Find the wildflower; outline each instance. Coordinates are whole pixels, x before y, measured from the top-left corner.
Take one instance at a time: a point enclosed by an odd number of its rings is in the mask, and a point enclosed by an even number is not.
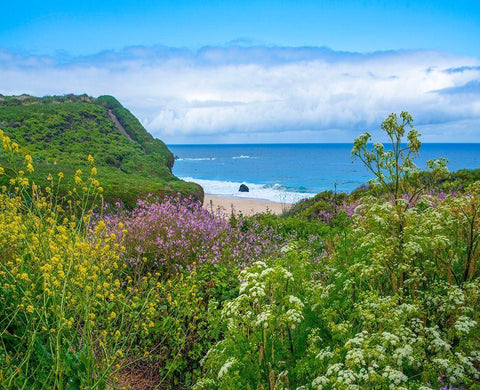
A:
[[[455,329],[461,334],[467,334],[471,331],[469,330],[475,327],[477,323],[476,321],[466,316],[460,316],[457,320],[454,326]]]
[[[227,374],[229,369],[238,361],[234,358],[231,358],[227,360],[220,369],[218,373],[218,379],[220,380],[223,376]]]
[[[32,305],[28,305],[26,309],[28,313],[33,313],[34,311],[34,307]]]

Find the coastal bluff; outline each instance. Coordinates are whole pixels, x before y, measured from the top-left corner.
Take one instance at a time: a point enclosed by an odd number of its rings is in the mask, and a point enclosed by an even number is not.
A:
[[[35,167],[32,178],[40,185],[45,186],[48,174],[57,175],[61,172],[68,178],[72,178],[77,169],[88,172],[87,155],[93,156],[98,172],[98,179],[104,190],[105,202],[120,202],[132,208],[138,199],[149,194],[155,194],[160,196],[177,193],[203,201],[203,190],[198,184],[182,181],[172,174],[174,156],[163,142],[149,134],[137,118],[114,97],[105,95],[96,98],[86,95],[73,95],[36,97],[24,94],[16,96],[8,96],[0,95],[0,128],[27,153],[32,155]]]

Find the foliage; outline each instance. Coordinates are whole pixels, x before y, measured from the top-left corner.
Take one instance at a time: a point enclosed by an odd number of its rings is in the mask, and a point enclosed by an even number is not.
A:
[[[391,150],[386,151],[384,145],[380,143],[373,143],[373,150],[368,150],[367,145],[371,138],[370,134],[367,132],[355,139],[352,150],[352,156],[360,159],[364,164],[375,176],[374,183],[383,186],[393,197],[395,201],[400,198],[402,194],[407,194],[411,192],[410,179],[418,174],[419,170],[413,162],[413,158],[418,155],[421,144],[419,140],[419,134],[417,130],[413,128],[413,119],[408,112],[402,112],[399,119],[396,114],[390,114],[381,126],[391,141]],[[404,146],[401,141],[406,132],[406,128],[410,128],[407,135],[408,143]],[[413,193],[416,194],[416,188]]]
[[[480,343],[478,327],[480,302],[480,286],[478,282],[478,248],[471,240],[478,240],[479,231],[478,218],[480,196],[477,187],[470,196],[444,199],[427,196],[408,211],[405,233],[406,247],[403,262],[393,267],[390,263],[395,246],[391,239],[391,232],[395,227],[395,212],[393,203],[379,201],[371,207],[367,206],[353,220],[344,242],[338,241],[335,247],[328,245],[329,252],[319,263],[311,252],[301,252],[287,246],[287,257],[264,263],[254,264],[240,275],[240,296],[225,302],[222,314],[228,326],[225,338],[214,346],[204,361],[204,376],[197,384],[197,388],[232,388],[236,382],[242,388],[325,388],[440,388],[442,381],[457,388],[473,386],[479,379]],[[404,290],[399,291],[397,279],[404,274]]]
[[[122,365],[122,358],[129,350],[135,338],[131,332],[136,323],[148,321],[149,313],[144,310],[150,296],[151,286],[147,283],[138,284],[135,290],[125,288],[125,267],[120,258],[122,245],[114,242],[114,237],[104,231],[105,224],[100,221],[95,227],[91,226],[96,196],[101,195],[99,184],[95,177],[96,167],[91,166],[91,176],[83,181],[80,171],[75,174],[75,185],[67,198],[57,197],[58,186],[63,177],[49,177],[50,186],[41,189],[28,177],[34,170],[31,157],[26,154],[23,166],[13,166],[9,171],[16,172],[9,180],[11,186],[3,188],[0,197],[0,387],[5,388],[105,388],[111,377]],[[14,163],[17,159],[18,146],[0,132],[6,158]],[[137,306],[131,305],[133,300],[139,302]],[[89,163],[93,164],[93,158],[89,157]]]
[[[0,388],[100,388],[292,389],[479,389],[480,377],[480,188],[475,171],[458,173],[463,188],[447,187],[444,160],[433,161],[427,174],[417,172],[412,161],[419,148],[418,134],[414,133],[406,147],[402,142],[405,128],[411,126],[411,117],[403,112],[401,124],[393,114],[383,125],[393,140],[391,153],[377,143],[371,151],[363,138],[355,144],[354,155],[359,155],[376,171],[379,185],[355,197],[325,192],[295,207],[289,215],[231,216],[228,220],[218,213],[205,211],[195,199],[151,196],[139,201],[135,209],[127,210],[120,204],[102,208],[102,189],[99,179],[108,166],[94,166],[92,155],[82,167],[65,172],[48,170],[56,165],[38,164],[13,141],[0,132],[3,150],[0,174],[5,184],[0,191]],[[19,103],[9,97],[2,102],[8,107],[39,104],[36,99],[24,95]],[[90,97],[65,96],[60,102],[76,104]],[[112,111],[118,107],[106,96],[101,105]],[[59,104],[55,96],[45,104]],[[42,187],[36,180],[46,173]],[[136,140],[135,130],[128,135]]]
[[[302,200],[292,206],[285,214],[286,217],[292,216],[311,221],[321,221],[322,223],[334,226],[342,222],[343,217],[351,218],[355,212],[356,208],[359,204],[358,200],[350,197],[345,193],[338,193],[330,191],[324,191],[311,198]]]
[[[148,133],[137,119],[112,96],[102,95],[95,100],[96,104],[103,106],[110,110],[114,115],[130,137],[141,145],[146,154],[161,157],[161,165],[165,165],[171,170],[174,163],[174,157],[163,142],[157,139],[155,139]]]
[[[238,268],[257,260],[269,257],[277,252],[277,243],[279,239],[269,227],[261,227],[255,223],[248,227],[241,218],[233,226],[219,214],[212,213],[203,208],[201,203],[192,199],[167,198],[161,201],[139,201],[137,208],[129,212],[125,211],[110,217],[113,232],[125,245],[127,249],[124,256],[137,274],[143,274],[147,271],[171,273],[204,265],[213,266],[224,263]],[[121,222],[122,229],[117,228]]]
[[[305,317],[310,315],[309,310],[305,310],[305,301],[306,291],[313,268],[305,255],[301,255],[286,246],[284,252],[289,252],[286,257],[273,261],[255,263],[240,273],[241,284],[238,297],[226,302],[221,315],[227,323],[228,329],[223,340],[217,343],[209,352],[204,361],[205,377],[196,383],[196,388],[255,388],[262,385],[271,388],[288,388],[292,385],[290,373],[303,353],[309,328],[305,326]]]
[[[188,184],[172,176],[173,156],[164,144],[147,133],[139,121],[114,98],[110,96],[102,96],[96,99],[84,95],[78,96],[73,95],[38,98],[26,95],[15,97],[6,95],[0,103],[0,125],[13,141],[21,145],[28,145],[26,152],[31,155],[36,167],[36,171],[33,176],[38,184],[43,186],[47,185],[44,179],[50,173],[54,175],[62,171],[67,177],[76,170],[89,168],[78,164],[84,159],[86,149],[95,159],[98,167],[102,167],[99,177],[103,185],[105,199],[109,202],[121,201],[130,207],[134,206],[137,199],[150,193],[165,194],[174,194],[178,192],[202,199],[203,193],[200,187],[192,183]],[[60,191],[65,192],[64,183],[60,183]],[[119,121],[121,128],[114,121]]]
[[[146,276],[156,278],[162,287],[154,298],[155,304],[152,308],[155,318],[148,333],[137,342],[150,363],[155,363],[162,376],[162,383],[172,386],[178,383],[191,383],[200,373],[199,361],[213,343],[217,341],[223,328],[219,316],[218,303],[236,295],[238,287],[236,277],[241,268],[256,260],[278,255],[279,236],[273,233],[272,229],[238,219],[232,224],[221,215],[203,209],[201,203],[191,199],[166,198],[159,202],[151,198],[140,202],[133,211],[119,210],[118,214],[107,218],[109,229],[126,248],[121,257],[128,266],[127,271],[133,280],[141,280]]]
[[[240,295],[224,303],[222,315],[228,327],[225,337],[214,346],[204,360],[204,376],[196,383],[196,388],[231,388],[239,384],[240,388],[299,389],[332,389],[389,388],[394,389],[475,388],[480,378],[480,336],[478,324],[480,317],[479,253],[480,249],[480,188],[478,184],[468,188],[463,196],[429,193],[422,193],[410,181],[417,173],[410,154],[418,152],[419,143],[416,132],[411,133],[406,149],[400,146],[405,125],[411,125],[411,116],[402,112],[403,123],[399,125],[396,116],[391,115],[383,125],[393,141],[392,152],[385,152],[382,145],[375,144],[373,152],[366,150],[367,135],[354,144],[353,155],[359,154],[377,175],[378,181],[392,196],[363,197],[350,222],[335,234],[326,236],[322,248],[313,247],[309,250],[285,247],[288,256],[264,263],[254,264],[240,275]],[[440,163],[431,163],[432,172],[445,167]]]

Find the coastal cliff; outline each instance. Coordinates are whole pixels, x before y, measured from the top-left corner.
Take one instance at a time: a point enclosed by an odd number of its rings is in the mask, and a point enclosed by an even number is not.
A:
[[[34,180],[43,185],[49,173],[53,175],[63,172],[67,177],[78,169],[84,168],[81,162],[85,162],[88,155],[92,155],[98,168],[98,179],[104,189],[104,196],[107,202],[121,201],[128,206],[133,206],[137,199],[151,193],[161,196],[178,193],[203,200],[203,189],[196,184],[183,182],[172,174],[174,157],[165,144],[148,133],[136,117],[112,96],[102,96],[95,98],[85,95],[48,96],[41,98],[25,95],[15,96],[0,96],[0,128],[32,156],[35,164]]]

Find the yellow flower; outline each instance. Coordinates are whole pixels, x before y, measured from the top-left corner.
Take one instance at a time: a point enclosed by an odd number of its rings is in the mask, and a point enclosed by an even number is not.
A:
[[[33,173],[34,172],[34,168],[32,164],[30,163],[28,163],[26,168],[29,173]]]
[[[92,167],[91,170],[90,174],[92,175],[90,176],[94,176],[97,175],[97,169],[96,167]]]
[[[91,164],[93,164],[94,160],[93,156],[92,156],[89,154],[87,158],[87,161]]]
[[[115,312],[111,312],[110,317],[110,319],[115,319],[116,317],[117,316]]]
[[[63,172],[59,172],[58,175],[59,179],[62,179],[64,176]]]
[[[33,313],[34,311],[34,307],[32,305],[28,305],[26,309],[28,313]]]
[[[2,175],[6,172],[5,171],[3,167],[0,167],[0,175]]]
[[[19,277],[21,280],[28,281],[29,281],[29,277],[28,277],[27,273],[21,273],[20,275],[19,273]]]
[[[106,226],[104,221],[100,220],[95,228],[96,233],[98,233]]]
[[[32,155],[26,155],[25,158],[25,162],[28,164],[32,164],[33,160],[31,156]]]

